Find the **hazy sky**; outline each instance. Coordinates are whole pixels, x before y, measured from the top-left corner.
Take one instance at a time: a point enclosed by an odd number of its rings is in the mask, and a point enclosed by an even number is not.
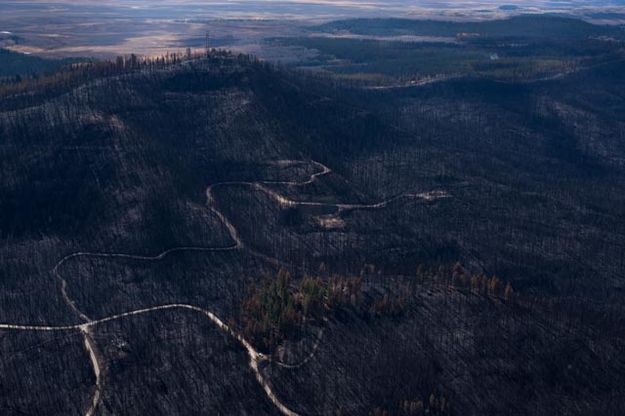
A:
[[[70,0],[0,0],[0,11],[32,13],[59,13],[63,12],[87,14],[101,12],[126,14],[130,17],[146,17],[162,19],[175,18],[211,17],[216,18],[254,18],[261,19],[274,18],[323,19],[339,17],[388,15],[399,16],[457,15],[464,16],[473,14],[477,18],[486,13],[505,13],[501,6],[509,12],[512,5],[523,11],[535,12],[548,11],[577,13],[586,9],[597,8],[612,10],[622,9],[625,4],[625,0],[574,0],[570,1],[550,0],[471,0],[465,1],[443,0]]]
[[[203,35],[208,29],[214,33],[216,46],[252,50],[262,38],[291,35],[305,24],[351,17],[386,17],[391,16],[421,19],[474,20],[505,18],[515,14],[548,12],[575,15],[598,23],[625,24],[625,0],[584,0],[564,1],[552,0],[506,1],[484,0],[460,1],[428,0],[182,0],[0,0],[0,46],[27,53],[74,55],[91,55],[125,53],[132,51],[154,53],[192,45],[203,46]]]
[[[462,10],[497,9],[501,6],[516,6],[522,9],[551,11],[572,10],[589,7],[612,7],[625,5],[625,0],[573,0],[569,1],[551,0],[470,0],[466,1],[448,0],[279,0],[51,0],[1,0],[4,7],[29,8],[34,12],[39,5],[46,8],[63,7],[84,7],[87,11],[98,7],[135,10],[168,10],[177,9],[176,14],[188,12],[199,12],[203,14],[223,14],[225,18],[238,14],[250,17],[281,16],[307,18],[330,17],[334,14],[374,14],[378,13],[403,15],[429,11]]]

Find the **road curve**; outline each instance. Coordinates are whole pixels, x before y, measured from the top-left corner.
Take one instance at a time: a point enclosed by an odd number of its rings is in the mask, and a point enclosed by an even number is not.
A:
[[[403,198],[420,199],[430,201],[434,199],[449,197],[446,193],[440,192],[438,197],[432,197],[437,193],[421,193],[417,194],[407,193],[403,193],[377,203],[367,204],[332,203],[324,202],[302,201],[294,200],[284,196],[268,187],[267,185],[275,184],[279,184],[291,186],[302,186],[310,184],[316,181],[319,177],[330,174],[333,170],[319,162],[310,161],[321,169],[319,172],[312,174],[308,180],[302,182],[292,181],[232,181],[216,183],[208,187],[206,191],[207,200],[210,207],[214,207],[215,201],[213,190],[218,187],[233,186],[246,186],[264,193],[283,206],[300,206],[331,207],[336,208],[340,211],[356,210],[377,209],[384,208],[391,203]],[[218,210],[213,209],[231,232],[231,235],[236,235],[238,242],[242,245],[235,227]],[[284,160],[277,163],[294,163],[297,161]]]
[[[318,350],[322,340],[324,332],[324,328],[321,328],[318,333],[316,340],[312,348],[310,353],[306,355],[306,357],[296,364],[290,364],[282,362],[278,360],[273,360],[271,361],[280,367],[288,369],[296,369],[301,367],[308,363],[316,354],[317,350]]]
[[[362,209],[377,209],[385,207],[392,202],[404,198],[419,198],[427,200],[435,199],[431,193],[419,194],[402,194],[374,204],[354,204],[296,201],[282,195],[271,189],[266,185],[305,186],[311,184],[323,176],[330,174],[332,170],[320,162],[309,161],[320,169],[305,181],[266,181],[248,182],[242,181],[222,182],[211,185],[206,189],[207,206],[219,219],[226,228],[232,240],[232,244],[220,247],[174,247],[154,256],[136,255],[120,253],[77,252],[67,255],[57,262],[52,272],[61,283],[61,293],[66,303],[84,323],[80,324],[56,326],[7,324],[0,324],[0,329],[30,331],[62,331],[79,330],[83,336],[86,351],[88,352],[96,379],[96,388],[90,405],[84,416],[93,416],[101,398],[104,385],[106,369],[90,329],[101,324],[134,316],[166,310],[179,309],[191,310],[202,314],[209,318],[218,328],[234,337],[246,350],[250,359],[249,365],[269,399],[285,416],[297,416],[297,414],[284,405],[277,397],[259,369],[259,363],[271,358],[255,350],[252,345],[213,313],[197,306],[185,304],[170,304],[141,309],[94,320],[81,311],[67,292],[67,282],[59,272],[60,267],[69,260],[80,257],[118,258],[147,261],[158,261],[173,253],[186,251],[209,252],[231,251],[245,248],[252,254],[280,267],[289,266],[278,259],[266,255],[245,246],[235,226],[217,207],[213,192],[216,187],[233,186],[247,186],[265,193],[283,206],[306,206],[335,207],[339,211]],[[286,368],[298,368],[307,363],[316,353],[323,335],[323,330],[321,330],[310,354],[298,364],[293,365],[274,361],[277,365]],[[272,163],[285,165],[307,162],[288,160],[280,160]],[[447,197],[447,195],[440,194],[435,197]]]
[[[158,261],[173,253],[187,251],[210,252],[228,251],[240,249],[245,247],[234,224],[219,210],[212,194],[213,186],[235,185],[235,182],[225,182],[207,187],[207,206],[219,219],[226,228],[233,242],[231,245],[220,247],[175,247],[154,256],[135,255],[122,253],[112,253],[78,252],[67,255],[57,262],[52,272],[60,282],[62,296],[65,302],[78,317],[87,323],[79,326],[53,327],[33,327],[21,325],[0,325],[0,329],[31,330],[62,330],[79,328],[84,339],[85,348],[89,355],[96,380],[95,390],[89,407],[84,416],[93,416],[101,398],[105,383],[104,376],[106,372],[101,355],[93,338],[91,331],[93,320],[77,307],[76,302],[68,295],[66,279],[58,272],[63,264],[72,259],[82,257],[118,258],[147,261]],[[263,379],[258,369],[258,361],[251,360],[251,367],[256,369],[256,377],[270,399],[285,415],[295,415],[289,409],[282,405]],[[321,163],[312,161],[314,165],[320,167],[319,171],[311,175],[308,180],[302,182],[290,181],[267,181],[267,183],[282,184],[292,186],[304,186],[312,183],[320,177],[330,173],[331,169]],[[262,258],[278,267],[289,266],[279,260],[256,251],[252,249],[248,249],[252,255]],[[299,163],[306,163],[302,161],[281,160],[273,162],[280,165]],[[243,338],[236,336],[243,343],[252,358],[251,345]],[[280,201],[280,195],[268,189],[276,200]],[[217,319],[216,324],[223,329],[219,322],[224,323]],[[255,183],[245,183],[251,185]]]
[[[141,315],[153,313],[160,311],[173,310],[177,309],[194,311],[205,316],[221,330],[236,339],[246,350],[250,359],[249,366],[254,373],[257,380],[270,400],[281,412],[284,416],[298,416],[298,414],[290,409],[282,403],[273,391],[271,386],[262,374],[259,368],[259,363],[263,361],[268,361],[270,357],[257,351],[246,339],[209,310],[197,306],[186,304],[166,304],[122,313],[91,321],[82,324],[58,326],[38,325],[26,325],[0,324],[0,329],[9,330],[40,331],[46,332],[78,330],[85,334],[85,344],[92,342],[89,329],[97,326],[106,323]],[[92,405],[87,415],[92,416],[101,394],[100,389],[96,389],[96,394],[93,398]],[[90,352],[90,358],[98,372],[100,367],[97,359],[89,346],[86,347]]]

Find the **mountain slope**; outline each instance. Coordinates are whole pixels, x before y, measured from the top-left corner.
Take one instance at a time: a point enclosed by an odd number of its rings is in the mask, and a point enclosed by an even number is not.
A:
[[[418,87],[377,90],[352,88],[327,78],[279,69],[247,58],[215,53],[212,57],[161,65],[101,71],[82,78],[78,70],[0,91],[0,238],[0,348],[1,411],[8,413],[94,414],[336,414],[429,414],[620,415],[624,373],[622,325],[625,160],[623,75],[618,64],[604,65],[552,80],[520,84],[463,78]],[[278,296],[290,310],[280,315],[278,300],[266,316],[284,317],[272,343],[248,328],[250,310],[263,310],[256,291],[283,277],[282,268],[295,276]],[[319,316],[306,318],[301,303],[317,286],[327,295]],[[56,392],[48,387],[55,373],[69,367]]]

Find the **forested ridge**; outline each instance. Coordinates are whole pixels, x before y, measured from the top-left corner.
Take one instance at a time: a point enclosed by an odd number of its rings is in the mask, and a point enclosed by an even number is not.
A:
[[[520,83],[468,76],[412,87],[375,90],[327,74],[306,72],[268,64],[247,56],[212,50],[208,56],[171,56],[150,60],[130,56],[110,62],[81,62],[50,75],[3,82],[0,89],[0,324],[57,328],[46,332],[0,327],[0,412],[10,414],[272,414],[455,415],[620,415],[625,411],[622,400],[625,373],[622,298],[625,275],[625,107],[623,62],[606,62],[554,79]]]

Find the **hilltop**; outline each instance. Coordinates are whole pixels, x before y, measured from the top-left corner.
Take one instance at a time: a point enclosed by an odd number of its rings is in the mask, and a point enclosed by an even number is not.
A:
[[[416,86],[380,89],[346,83],[335,77],[279,68],[243,55],[215,52],[210,57],[154,62],[87,63],[44,77],[1,86],[0,93],[0,231],[3,278],[0,282],[0,398],[0,410],[7,413],[85,414],[308,414],[419,415],[550,414],[622,415],[624,375],[622,319],[625,159],[625,107],[623,61],[605,62],[551,79],[514,82],[467,76]]]

